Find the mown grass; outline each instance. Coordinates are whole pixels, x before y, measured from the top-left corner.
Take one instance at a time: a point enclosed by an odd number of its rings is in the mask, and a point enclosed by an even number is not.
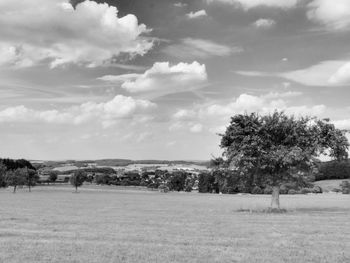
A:
[[[281,196],[281,205],[289,211],[283,214],[238,212],[240,210],[257,210],[266,208],[270,201],[269,196],[229,195],[218,195],[187,193],[162,193],[147,191],[113,190],[113,188],[82,188],[78,194],[72,193],[73,189],[66,187],[49,188],[34,188],[31,194],[22,189],[16,194],[0,189],[0,262],[163,262],[297,262],[350,262],[350,196],[338,194]]]

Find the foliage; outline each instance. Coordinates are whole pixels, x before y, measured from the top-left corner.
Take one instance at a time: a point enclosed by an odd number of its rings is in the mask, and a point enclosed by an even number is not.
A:
[[[263,194],[263,190],[258,186],[255,186],[252,190],[252,194]]]
[[[348,181],[344,181],[339,185],[341,186],[341,190],[343,194],[350,194],[350,182]]]
[[[0,188],[8,186],[7,185],[6,178],[6,174],[7,170],[5,165],[0,162]]]
[[[24,168],[19,168],[15,170],[11,170],[7,171],[6,176],[6,184],[14,187],[13,192],[15,193],[18,186],[22,186],[25,185],[26,181],[26,176],[27,170]]]
[[[253,175],[261,178],[265,185],[279,187],[284,182],[289,182],[292,180],[298,180],[309,175],[314,172],[315,165],[314,159],[322,153],[338,160],[345,160],[348,156],[347,151],[349,144],[346,137],[342,131],[337,129],[327,120],[319,120],[315,118],[305,117],[297,118],[293,116],[289,116],[282,112],[276,112],[272,114],[261,116],[255,113],[249,114],[241,114],[233,116],[230,123],[222,137],[220,146],[224,150],[223,154],[232,169],[236,170],[243,175],[249,180]],[[278,195],[277,199],[273,199],[273,205],[278,205]],[[275,194],[279,195],[279,189]]]
[[[349,160],[345,160],[340,162],[335,161],[331,161],[318,164],[318,171],[315,178],[316,180],[320,180],[341,179],[346,179],[350,178],[350,162]]]
[[[52,169],[49,173],[49,181],[51,182],[55,182],[57,180],[58,176],[58,172],[53,170]]]
[[[26,170],[24,171],[25,179],[25,184],[28,186],[29,190],[30,191],[31,191],[31,187],[35,186],[37,182],[39,179],[39,177],[36,171],[31,169],[24,168],[22,168]]]
[[[77,170],[71,175],[70,179],[70,183],[75,187],[77,193],[78,186],[79,188],[82,185],[86,178],[86,172],[81,170]]]
[[[15,170],[19,168],[26,168],[34,170],[37,170],[33,166],[28,160],[22,159],[20,159],[16,160],[7,158],[5,159],[0,159],[0,162],[4,164],[5,165],[7,170]]]
[[[168,186],[170,191],[183,191],[185,188],[185,184],[187,176],[186,172],[181,171],[177,171],[172,174],[171,174],[167,183],[167,187]]]
[[[201,193],[211,193],[214,191],[218,193],[219,191],[217,184],[216,184],[214,175],[212,173],[204,172],[199,174],[198,190]]]

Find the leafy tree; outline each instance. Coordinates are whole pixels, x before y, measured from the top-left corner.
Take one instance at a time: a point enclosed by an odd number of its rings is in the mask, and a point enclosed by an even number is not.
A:
[[[23,186],[26,182],[26,173],[27,173],[26,169],[22,168],[19,168],[13,171],[14,170],[11,170],[7,171],[6,176],[6,181],[7,185],[15,187],[13,189],[13,193],[15,193],[18,186]]]
[[[37,181],[38,181],[39,177],[36,171],[32,169],[23,168],[23,172],[25,177],[25,183],[28,187],[29,188],[29,192],[31,192],[31,187],[35,186]]]
[[[0,163],[0,188],[5,187],[7,186],[6,179],[6,174],[7,170],[5,165],[1,162]]]
[[[49,173],[49,181],[54,183],[57,179],[58,177],[58,172],[53,170],[52,169]]]
[[[168,183],[169,190],[176,191],[183,191],[185,188],[185,184],[187,175],[185,172],[179,171],[175,171],[170,177]]]
[[[71,176],[70,178],[70,182],[75,188],[77,193],[79,187],[82,185],[86,178],[86,173],[84,171],[80,170],[76,170]]]
[[[327,120],[320,120],[314,117],[303,117],[297,118],[293,116],[288,116],[283,112],[276,112],[272,114],[262,116],[255,113],[250,114],[241,114],[233,116],[230,123],[224,134],[221,134],[221,146],[224,150],[223,154],[231,168],[236,170],[243,175],[250,176],[261,177],[266,185],[272,186],[273,190],[272,195],[271,208],[275,209],[279,209],[279,195],[280,185],[284,182],[288,182],[295,178],[306,176],[314,167],[314,159],[322,154],[327,155],[338,160],[343,160],[347,158],[347,151],[349,144],[342,130],[337,129]]]

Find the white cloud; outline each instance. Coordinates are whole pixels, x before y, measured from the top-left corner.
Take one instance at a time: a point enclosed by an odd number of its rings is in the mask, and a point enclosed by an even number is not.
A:
[[[7,64],[22,67],[31,66],[40,62],[49,62],[52,67],[70,63],[82,64],[91,67],[97,66],[122,53],[127,53],[131,55],[142,55],[152,48],[153,43],[141,36],[149,31],[144,24],[138,24],[137,17],[131,14],[118,18],[118,11],[116,7],[87,0],[77,5],[74,9],[68,0],[38,0],[26,1],[20,4],[12,0],[2,0],[0,4],[0,64]]]
[[[309,10],[307,14],[308,18],[313,21],[321,24],[326,26],[327,28],[335,30],[341,30],[348,29],[350,25],[350,1],[346,0],[332,0],[334,1],[326,0],[315,0],[308,4]]]
[[[177,2],[175,3],[174,4],[175,7],[180,7],[180,8],[188,6],[187,5],[186,3],[178,2]]]
[[[193,19],[201,17],[207,16],[207,14],[205,10],[203,9],[195,12],[191,12],[185,15],[190,19]]]
[[[263,6],[275,8],[281,8],[283,9],[295,7],[299,1],[300,0],[206,0],[208,4],[209,3],[219,3],[228,4],[236,6],[240,6],[244,9],[247,10],[249,9],[258,7]]]
[[[274,20],[270,19],[259,19],[254,22],[254,26],[258,28],[267,29],[272,27],[277,23]]]
[[[190,132],[195,133],[199,133],[203,131],[203,125],[198,123],[195,124],[190,127]]]
[[[124,119],[128,119],[132,118],[136,115],[144,115],[155,108],[156,104],[146,100],[140,100],[120,95],[117,95],[110,101],[99,103],[91,102],[87,102],[77,106],[74,106],[60,110],[37,110],[26,107],[22,105],[13,107],[9,107],[0,111],[0,122],[7,122],[11,123],[24,122],[37,122],[57,124],[80,124],[87,123],[91,121],[99,121],[104,127],[108,127],[114,124],[117,120]]]
[[[188,38],[186,38],[181,40],[181,42],[177,44],[170,45],[163,49],[163,52],[171,56],[179,57],[183,59],[194,58],[199,58],[203,59],[215,56],[225,57],[226,56],[230,56],[231,54],[238,53],[243,51],[243,49],[239,47],[222,45],[209,40]]]
[[[328,80],[329,83],[333,85],[350,85],[350,62],[348,62],[343,65],[332,75],[330,77]]]
[[[196,116],[196,112],[193,110],[181,109],[177,111],[173,116],[174,119],[181,120],[185,120],[192,119]]]
[[[335,125],[336,128],[340,129],[344,129],[349,130],[350,128],[350,119],[344,119],[340,120],[336,120],[331,122]]]
[[[181,63],[174,65],[170,65],[169,62],[157,62],[149,69],[142,74],[130,74],[115,76],[110,76],[110,75],[99,78],[101,80],[108,81],[114,83],[121,83],[121,87],[131,93],[156,93],[158,96],[173,93],[188,91],[200,88],[207,80],[206,68],[204,64],[200,64],[195,61],[192,63]]]
[[[200,110],[200,114],[207,116],[222,116],[226,118],[236,114],[247,112],[258,112],[262,114],[270,113],[276,110],[284,111],[289,114],[302,115],[316,115],[318,116],[325,112],[326,108],[324,105],[319,105],[307,106],[303,105],[297,106],[290,106],[288,102],[284,99],[291,97],[298,94],[288,94],[282,93],[278,96],[275,92],[272,96],[268,94],[267,95],[257,96],[245,94],[241,94],[238,98],[226,104],[213,104],[205,107]]]
[[[245,76],[256,77],[281,77],[308,86],[345,86],[350,85],[350,61],[336,61],[324,61],[306,68],[298,70],[288,72],[278,73],[272,73],[253,71],[235,71],[235,73]]]

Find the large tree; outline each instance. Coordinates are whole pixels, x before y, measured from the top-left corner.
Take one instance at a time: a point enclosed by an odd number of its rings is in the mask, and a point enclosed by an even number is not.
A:
[[[233,116],[230,123],[222,137],[220,146],[224,150],[223,154],[230,168],[238,170],[239,172],[248,176],[261,176],[264,181],[273,188],[271,208],[280,208],[279,199],[279,192],[280,186],[283,182],[287,182],[298,176],[304,176],[314,168],[314,160],[321,155],[327,155],[337,160],[346,159],[348,156],[347,151],[349,144],[343,131],[336,129],[334,125],[330,123],[328,119],[321,120],[314,117],[298,117],[290,116],[284,113],[285,112],[276,112],[263,116],[256,113],[248,114],[241,114]]]

